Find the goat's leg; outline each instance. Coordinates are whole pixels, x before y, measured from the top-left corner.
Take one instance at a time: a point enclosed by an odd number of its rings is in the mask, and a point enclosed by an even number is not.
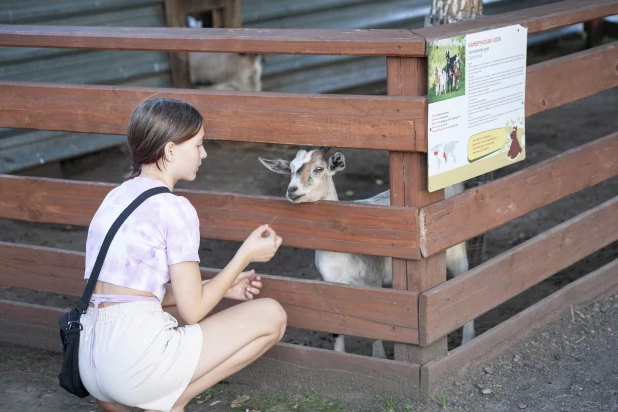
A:
[[[334,345],[334,351],[338,352],[345,353],[345,335],[335,334],[333,334],[334,340],[335,340]]]
[[[447,249],[446,253],[447,269],[456,277],[468,271],[469,267],[466,250],[466,246],[465,241],[459,244]],[[462,345],[466,344],[475,337],[474,324],[474,320],[472,320],[464,325],[463,330]]]
[[[462,340],[462,345],[463,345],[471,341],[475,336],[474,324],[474,320],[472,320],[464,325],[463,329]]]
[[[386,355],[382,340],[374,340],[373,342],[372,353],[372,357],[386,359]]]

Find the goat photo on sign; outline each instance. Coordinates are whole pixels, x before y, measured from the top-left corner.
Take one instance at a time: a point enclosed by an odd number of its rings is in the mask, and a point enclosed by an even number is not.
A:
[[[437,102],[464,95],[465,93],[465,63],[466,57],[465,40],[465,36],[459,36],[453,38],[435,41],[430,43],[429,54],[428,59],[429,63],[428,80],[428,97],[429,103]]]
[[[333,177],[336,173],[344,170],[346,166],[346,158],[340,150],[328,156],[329,148],[301,148],[293,160],[259,158],[260,162],[268,169],[276,173],[290,175],[291,179],[285,197],[292,203],[305,203],[321,201],[339,201]],[[375,288],[392,286],[392,258],[378,256],[315,250],[315,265],[325,281]],[[452,275],[457,276],[467,271],[469,266],[466,251],[466,244],[463,242],[446,250],[447,268]],[[390,189],[367,199],[353,201],[356,203],[372,205],[390,205]],[[464,326],[462,343],[466,343],[474,337],[474,320]],[[385,358],[386,354],[381,340],[374,340],[372,356]],[[335,335],[334,351],[345,352],[344,335]],[[447,198],[463,191],[463,183],[449,187],[445,190]]]

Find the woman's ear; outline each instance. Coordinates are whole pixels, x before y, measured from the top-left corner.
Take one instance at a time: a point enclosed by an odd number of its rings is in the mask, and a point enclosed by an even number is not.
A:
[[[176,148],[174,143],[172,142],[168,142],[165,146],[165,150],[164,150],[166,162],[174,162]]]

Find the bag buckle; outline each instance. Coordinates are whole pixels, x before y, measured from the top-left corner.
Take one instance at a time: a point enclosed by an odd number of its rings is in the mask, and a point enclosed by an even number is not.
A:
[[[67,327],[67,329],[72,329],[74,324],[78,325],[78,326],[81,332],[83,329],[83,328],[82,324],[78,321],[69,321]]]

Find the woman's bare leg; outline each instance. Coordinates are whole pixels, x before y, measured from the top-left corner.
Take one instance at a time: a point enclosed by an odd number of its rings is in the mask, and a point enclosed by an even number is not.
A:
[[[193,398],[222,380],[245,367],[254,361],[281,339],[284,333],[287,320],[287,315],[279,303],[272,299],[264,298],[243,303],[213,315],[199,322],[203,335],[202,351],[196,369],[189,385],[177,401],[172,410],[176,412],[183,411],[186,404]]]

